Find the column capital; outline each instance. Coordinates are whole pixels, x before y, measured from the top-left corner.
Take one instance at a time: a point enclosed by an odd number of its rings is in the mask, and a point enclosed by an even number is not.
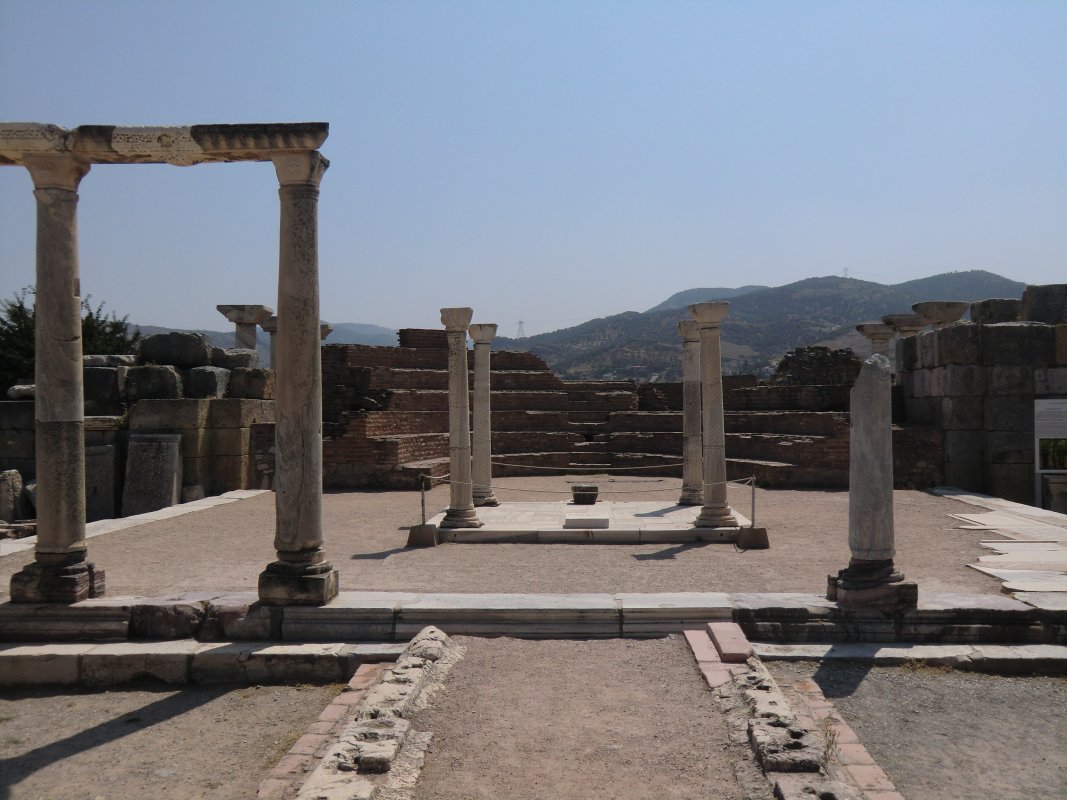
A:
[[[691,319],[687,320],[680,320],[678,323],[678,329],[684,342],[699,342],[699,324],[696,320]]]
[[[498,325],[494,323],[482,323],[480,324],[471,324],[468,329],[471,337],[475,344],[490,344],[497,332]]]
[[[34,183],[35,189],[60,189],[76,193],[81,179],[90,171],[90,164],[67,153],[36,153],[23,156],[23,163],[29,172]]]
[[[875,322],[863,323],[856,326],[856,330],[865,337],[872,340],[892,338],[895,334],[895,329],[888,324]]]
[[[269,334],[277,334],[277,315],[271,315],[259,321],[259,324],[262,329]]]
[[[724,301],[716,301],[714,302],[706,302],[689,305],[688,309],[701,329],[719,327],[728,312],[730,304]]]
[[[298,151],[275,154],[271,156],[281,186],[305,185],[317,188],[330,162],[317,151]]]
[[[274,309],[261,305],[233,305],[221,304],[216,306],[217,310],[226,317],[228,321],[237,324],[261,324],[272,316]]]
[[[454,308],[441,308],[441,321],[447,331],[452,332],[460,331],[465,334],[470,323],[474,311],[468,307],[458,307]]]

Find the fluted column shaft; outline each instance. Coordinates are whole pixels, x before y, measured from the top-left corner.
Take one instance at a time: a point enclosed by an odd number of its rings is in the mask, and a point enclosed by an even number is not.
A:
[[[474,343],[474,376],[472,417],[473,423],[472,463],[473,501],[475,506],[498,506],[499,502],[493,493],[491,459],[491,410],[490,379],[491,342],[497,331],[497,324],[473,324],[468,327]]]
[[[279,194],[281,203],[276,358],[276,526],[274,543],[278,558],[260,575],[260,597],[263,602],[278,604],[319,604],[327,601],[337,594],[337,575],[323,553],[322,476],[322,404],[317,235],[317,207],[321,177],[330,163],[316,151],[276,155],[274,161],[280,184]]]
[[[699,326],[700,338],[703,480],[703,506],[695,523],[697,527],[735,527],[737,522],[727,501],[724,421],[722,393],[720,346],[720,325],[730,306],[725,302],[709,302],[688,306]]]
[[[683,397],[683,482],[679,505],[702,505],[703,501],[701,459],[702,455],[701,414],[700,331],[696,320],[683,320],[677,324],[683,340],[682,369]]]
[[[78,185],[90,167],[67,154],[26,156],[25,163],[34,182],[37,213],[35,324],[35,398],[37,490],[37,539],[34,562],[11,578],[11,599],[15,602],[74,602],[104,593],[103,574],[87,562],[85,532],[84,406],[80,288],[77,227]]]
[[[464,528],[481,527],[482,523],[476,515],[473,500],[470,425],[470,404],[468,391],[468,367],[466,341],[467,331],[473,311],[469,308],[442,308],[441,318],[446,330],[448,350],[449,394],[450,505],[441,524],[441,528]]]

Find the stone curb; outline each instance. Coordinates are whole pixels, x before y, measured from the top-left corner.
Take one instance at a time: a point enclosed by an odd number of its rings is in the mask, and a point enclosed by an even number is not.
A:
[[[1038,672],[1044,674],[1067,674],[1067,646],[1047,644],[1009,645],[984,644],[964,645],[900,645],[876,643],[814,644],[787,645],[755,643],[752,648],[761,659],[769,661],[820,661],[826,659],[861,660],[883,665],[896,665],[913,662],[950,666],[958,669],[1002,673],[1025,672]]]
[[[0,641],[85,641],[194,638],[204,641],[406,641],[429,624],[453,634],[519,636],[529,638],[602,638],[663,636],[683,628],[713,622],[736,622],[748,639],[775,642],[921,642],[1026,644],[1067,641],[1067,614],[999,595],[924,593],[917,610],[890,617],[875,611],[843,610],[821,596],[801,593],[707,593],[491,594],[376,592],[343,592],[325,606],[262,607],[255,593],[197,592],[153,598],[105,597],[67,606],[0,603]]]
[[[230,682],[268,684],[343,682],[353,675],[359,665],[370,662],[393,661],[404,649],[399,644],[273,644],[261,642],[201,643],[190,639],[158,642],[123,642],[106,644],[34,643],[0,644],[0,686],[49,684],[114,685],[148,677],[173,684]]]

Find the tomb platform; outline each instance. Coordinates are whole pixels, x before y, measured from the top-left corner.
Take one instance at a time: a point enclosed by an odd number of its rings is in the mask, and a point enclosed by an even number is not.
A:
[[[747,518],[734,510],[737,526],[714,528],[696,527],[694,523],[701,510],[700,506],[667,504],[661,500],[641,502],[600,501],[593,505],[577,504],[571,501],[529,502],[508,502],[495,507],[477,507],[477,513],[484,526],[477,529],[438,529],[438,541],[459,543],[630,544],[708,542],[743,543],[755,530]],[[443,512],[429,519],[428,523],[439,526],[444,517]]]

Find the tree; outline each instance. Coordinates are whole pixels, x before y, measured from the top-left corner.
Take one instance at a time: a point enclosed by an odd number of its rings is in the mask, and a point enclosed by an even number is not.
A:
[[[14,295],[14,299],[0,301],[0,388],[4,389],[20,381],[32,382],[34,374],[34,328],[35,308],[32,301],[35,291],[33,287],[25,287]],[[136,352],[141,338],[139,330],[129,331],[128,317],[118,318],[113,311],[109,316],[103,309],[103,302],[93,309],[90,295],[81,300],[82,320],[82,341],[84,354],[126,354]]]

